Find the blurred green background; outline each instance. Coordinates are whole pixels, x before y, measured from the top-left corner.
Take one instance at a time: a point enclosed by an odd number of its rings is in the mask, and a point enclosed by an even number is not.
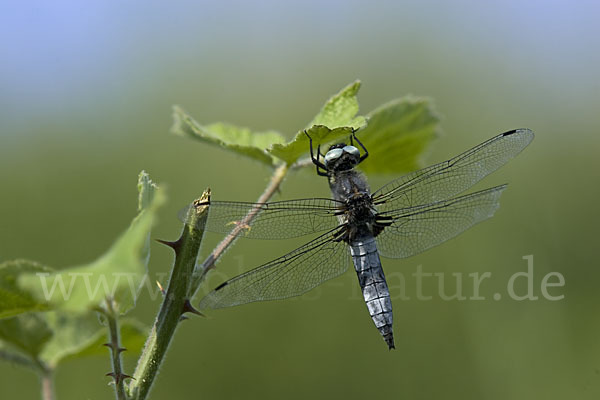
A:
[[[217,2],[191,1],[151,2],[4,1],[0,6],[0,181],[2,189],[0,213],[0,261],[24,257],[58,268],[89,262],[106,250],[135,214],[137,173],[144,168],[167,189],[169,198],[153,237],[173,240],[180,232],[176,211],[210,185],[214,199],[253,201],[264,187],[271,171],[267,167],[224,151],[169,135],[171,104],[180,104],[200,122],[226,121],[258,130],[277,129],[290,137],[313,117],[327,97],[358,77],[363,83],[359,98],[363,114],[389,100],[409,93],[431,97],[442,116],[443,136],[433,144],[426,164],[442,161],[498,133],[518,127],[533,128],[537,137],[526,151],[478,187],[510,182],[495,218],[426,253],[406,260],[383,260],[394,298],[396,349],[390,353],[369,318],[352,271],[298,299],[249,305],[210,313],[210,318],[194,318],[180,327],[153,391],[153,398],[364,398],[368,396],[419,399],[597,399],[600,394],[600,323],[598,319],[597,202],[599,195],[600,27],[597,23],[600,7],[595,1],[493,1],[389,1]],[[58,399],[102,399],[114,396],[103,373],[109,372],[109,357],[67,362],[57,373]],[[208,287],[301,245],[301,239],[281,242],[240,240],[223,258]],[[463,273],[465,295],[472,295],[468,273],[491,271],[493,277],[482,284],[483,301],[442,301],[433,280],[423,287],[433,300],[417,301],[410,276],[420,264],[425,272],[445,272],[450,293],[454,273]],[[539,297],[542,277],[553,270],[565,276],[565,287],[549,289],[551,294],[566,295],[562,301],[515,301],[506,297],[506,284],[512,274],[526,270],[525,254],[534,256],[534,291]],[[28,371],[0,363],[0,398],[38,398],[38,379]],[[310,170],[290,174],[278,199],[328,195],[327,184]],[[155,243],[150,268],[153,274],[169,271],[171,251]],[[144,294],[134,314],[150,325],[160,302]],[[406,275],[408,300],[400,300],[394,272]],[[368,176],[373,189],[390,180],[391,176]],[[204,255],[220,237],[208,235]],[[133,371],[135,357],[126,358],[126,371]],[[491,297],[496,291],[505,295],[497,302]]]

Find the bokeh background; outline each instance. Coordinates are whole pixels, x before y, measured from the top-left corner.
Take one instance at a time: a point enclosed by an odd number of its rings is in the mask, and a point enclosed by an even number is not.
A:
[[[537,137],[526,151],[478,187],[510,182],[495,218],[426,253],[407,260],[383,260],[394,295],[396,350],[390,353],[367,315],[352,271],[299,299],[250,305],[210,313],[210,318],[188,320],[177,334],[153,391],[153,398],[353,398],[378,397],[420,399],[596,399],[600,394],[598,223],[600,72],[600,7],[595,1],[297,1],[186,1],[1,1],[0,11],[0,261],[24,257],[58,268],[88,263],[106,250],[135,214],[137,173],[144,169],[167,189],[169,198],[153,237],[173,240],[180,231],[176,211],[210,185],[215,199],[253,201],[265,186],[271,170],[255,162],[169,134],[171,104],[180,104],[200,122],[226,121],[260,130],[275,128],[290,137],[313,117],[327,97],[358,77],[364,83],[358,98],[365,113],[386,101],[409,93],[432,97],[441,116],[444,135],[432,145],[426,163],[440,162],[502,131],[520,127],[533,128]],[[402,272],[408,279],[420,264],[425,272],[444,272],[449,293],[454,283],[451,273],[463,273],[465,295],[472,295],[468,273],[491,271],[492,277],[481,286],[485,301],[442,301],[433,281],[423,287],[434,299],[419,302],[409,279],[406,290],[411,300],[401,300],[393,275]],[[111,399],[108,357],[67,362],[56,374],[59,399]],[[302,240],[279,242],[241,240],[225,255],[208,287],[302,244]],[[540,283],[546,272],[561,272],[567,284],[550,292],[565,297],[559,301],[493,300],[492,293],[504,293],[511,274],[526,270],[525,255],[534,256],[534,292],[540,297]],[[0,398],[37,398],[40,387],[32,373],[4,363],[0,365]],[[310,170],[293,173],[286,181],[278,198],[327,196],[327,184]],[[152,274],[168,271],[173,254],[156,243],[150,266]],[[144,294],[134,314],[150,325],[159,302]],[[385,183],[389,176],[369,176],[373,188]],[[204,254],[220,237],[208,235]],[[134,357],[128,356],[125,370],[133,371]],[[520,294],[528,288],[520,281]]]

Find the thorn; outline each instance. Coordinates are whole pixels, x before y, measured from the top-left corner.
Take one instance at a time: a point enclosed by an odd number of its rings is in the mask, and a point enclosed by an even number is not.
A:
[[[156,283],[162,295],[165,296],[166,293],[165,290],[158,280],[157,279]]]
[[[109,348],[113,351],[115,351],[119,353],[119,354],[124,351],[128,351],[127,350],[126,348],[116,347],[116,344],[110,343],[104,343],[103,346],[105,346]]]
[[[181,315],[179,319],[179,323],[180,322],[190,319],[187,316],[183,315]]]
[[[177,252],[177,251],[179,247],[179,241],[169,241],[160,239],[156,239],[156,241],[167,246],[171,248],[175,251]]]
[[[204,317],[204,315],[193,307],[190,302],[189,299],[186,299],[184,303],[183,308],[182,315],[189,312],[190,313]]]
[[[103,346],[105,346],[111,349],[111,351],[115,351],[114,350],[116,346],[115,344],[108,342],[106,343],[104,343]]]
[[[104,375],[113,377],[114,380],[117,385],[122,381],[129,378],[134,379],[132,376],[124,374],[117,374],[113,372],[111,372]]]

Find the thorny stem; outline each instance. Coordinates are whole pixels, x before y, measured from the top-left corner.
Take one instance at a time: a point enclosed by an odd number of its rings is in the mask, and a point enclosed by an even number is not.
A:
[[[129,393],[132,398],[142,400],[147,397],[168,349],[169,345],[179,323],[186,312],[195,312],[189,301],[188,295],[190,291],[190,278],[193,272],[204,231],[198,228],[203,226],[207,216],[207,206],[191,207],[187,217],[188,221],[185,225],[180,238],[175,242],[162,242],[174,248],[176,255],[175,260],[164,299],[141,355],[133,376],[134,379],[129,386]],[[195,204],[205,202],[211,197],[208,189]]]
[[[242,220],[238,222],[232,230],[214,249],[211,253],[201,265],[201,269],[195,277],[192,286],[191,286],[193,297],[209,271],[215,267],[217,261],[234,242],[237,237],[249,226],[260,210],[257,208],[252,208]],[[268,185],[257,201],[257,203],[265,203],[276,193],[287,174],[288,168],[287,164],[282,164],[275,169]]]
[[[216,247],[201,265],[198,272],[196,265],[196,260],[202,237],[204,232],[197,228],[202,225],[196,222],[201,218],[206,218],[205,211],[195,210],[201,214],[193,216],[188,215],[192,220],[185,224],[181,237],[177,241],[172,243],[164,242],[175,249],[176,257],[168,288],[159,312],[140,357],[129,388],[129,393],[132,399],[142,400],[147,397],[183,313],[188,312],[195,312],[189,302],[210,270],[215,267],[216,262],[233,243],[243,230],[249,226],[260,210],[251,208],[246,215]],[[268,185],[256,202],[261,203],[267,202],[277,191],[285,178],[289,169],[288,165],[282,164],[275,169]]]
[[[117,312],[114,308],[113,301],[112,299],[106,299],[106,305],[105,315],[107,319],[109,328],[109,342],[104,345],[110,348],[113,371],[109,374],[113,377],[115,385],[115,395],[117,400],[127,400],[127,396],[125,390],[124,379],[129,377],[123,373],[120,353],[126,349],[120,348],[120,332],[118,322],[118,317]]]

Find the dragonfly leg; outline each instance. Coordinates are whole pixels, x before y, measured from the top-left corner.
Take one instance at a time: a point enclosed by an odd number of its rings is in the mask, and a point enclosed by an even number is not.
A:
[[[376,215],[375,218],[375,222],[382,225],[388,226],[392,224],[393,222],[393,217],[389,216]]]
[[[380,218],[382,217],[376,217],[373,226],[372,231],[374,236],[376,237],[384,231],[386,227],[391,226],[393,223],[393,219],[390,217],[385,218],[387,217]]]
[[[354,130],[353,130],[351,138],[351,144],[352,142],[352,137],[357,142],[364,151],[365,153],[360,157],[359,162],[360,163],[365,160],[368,156],[369,154],[367,149],[357,137]]]
[[[319,157],[323,157],[324,159],[324,155],[321,153],[320,149],[320,145],[319,143],[317,150],[317,160],[319,160]]]
[[[316,166],[316,170],[318,175],[321,176],[328,176],[326,166],[320,161],[318,157],[316,158],[315,158],[313,149],[313,145],[312,138],[308,134],[306,130],[304,130],[304,132],[308,138],[309,139],[310,149],[311,160]],[[320,154],[320,144],[317,150],[318,154]],[[322,169],[326,172],[324,172],[319,169]]]
[[[353,129],[349,139],[350,141],[350,145],[353,146],[354,146],[354,140],[356,140],[356,141],[364,151],[365,153],[360,157],[359,162],[359,163],[363,161],[367,158],[369,154],[366,148],[365,147],[356,136],[355,132],[357,131],[354,129]]]

